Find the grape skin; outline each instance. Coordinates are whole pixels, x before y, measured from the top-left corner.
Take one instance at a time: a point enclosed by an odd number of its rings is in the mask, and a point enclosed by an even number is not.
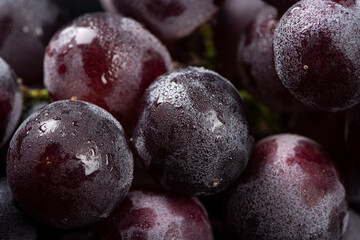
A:
[[[243,101],[235,88],[226,80],[214,72],[200,68],[190,67],[185,69],[181,69],[160,77],[147,89],[139,106],[139,117],[132,137],[132,141],[140,157],[145,168],[155,180],[168,190],[187,195],[205,195],[212,194],[222,191],[238,177],[245,167],[249,156],[253,141],[245,107]]]
[[[107,11],[120,13],[133,18],[145,24],[148,29],[153,32],[156,36],[165,41],[180,39],[189,35],[198,27],[210,19],[218,10],[218,6],[223,0],[152,0],[144,0],[140,1],[126,0],[102,0],[101,3]]]
[[[69,99],[75,95],[78,99],[93,103],[109,111],[122,125],[126,129],[131,129],[137,103],[143,92],[156,77],[172,69],[171,59],[169,53],[159,40],[146,30],[137,22],[132,19],[109,13],[90,13],[77,18],[72,22],[64,27],[54,35],[47,48],[44,61],[44,83],[52,99],[57,100]]]
[[[332,161],[319,144],[307,138],[291,134],[281,134],[268,137],[255,144],[248,166],[237,182],[227,192],[228,196],[225,202],[225,219],[229,239],[254,239],[258,240],[265,239],[280,240],[284,239],[305,240],[316,239],[339,240],[345,231],[348,223],[348,205],[344,185]]]
[[[65,229],[82,227],[94,224],[108,217],[117,206],[125,197],[130,187],[133,176],[133,157],[128,145],[124,132],[120,124],[106,111],[92,104],[80,101],[65,100],[52,103],[38,110],[22,123],[11,140],[7,160],[7,175],[10,186],[15,198],[26,212],[34,218],[45,224]]]
[[[0,57],[0,116],[0,149],[11,136],[19,120],[22,110],[23,99],[17,82],[17,78],[15,73],[5,61]]]
[[[292,113],[309,111],[310,109],[296,100],[281,83],[275,69],[273,54],[273,43],[274,31],[281,16],[278,10],[273,7],[266,5],[261,9],[253,20],[249,24],[240,39],[237,56],[238,68],[244,88],[258,100],[270,108],[283,113]]]
[[[298,100],[308,106],[319,110],[332,111],[338,111],[347,109],[359,103],[360,99],[360,52],[358,47],[360,43],[360,11],[349,3],[354,1],[342,1],[338,2],[327,0],[302,0],[290,8],[281,18],[274,34],[274,55],[276,71],[282,83],[290,92]]]
[[[52,35],[63,24],[68,20],[68,16],[64,10],[52,0],[2,0],[0,3],[0,56],[4,58],[26,85],[30,86],[42,86],[43,70],[42,66],[43,62],[45,48]]]
[[[128,240],[142,239],[142,240],[165,239],[198,240],[214,240],[212,231],[206,210],[197,198],[195,198],[173,195],[167,192],[151,189],[145,189],[131,190],[123,202],[100,228],[97,238],[103,240],[111,240],[115,239]]]

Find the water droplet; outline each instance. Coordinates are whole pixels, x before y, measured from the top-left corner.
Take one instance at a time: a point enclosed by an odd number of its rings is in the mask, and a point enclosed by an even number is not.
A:
[[[105,76],[105,74],[104,72],[101,76],[101,80],[103,84],[107,84],[107,80]]]
[[[110,165],[109,164],[109,158],[107,154],[106,153],[105,159],[106,157],[105,161],[106,159],[106,166]]]
[[[46,127],[46,123],[42,123],[44,124],[40,125],[39,130],[43,133],[45,133],[47,129]]]
[[[39,27],[35,29],[35,32],[36,36],[42,36],[43,34],[44,33],[42,28]]]
[[[27,34],[27,32],[28,34],[30,30],[28,26],[23,26],[22,29],[23,33]]]

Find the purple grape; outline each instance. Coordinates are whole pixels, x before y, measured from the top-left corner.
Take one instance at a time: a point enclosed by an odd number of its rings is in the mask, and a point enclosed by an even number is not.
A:
[[[236,64],[236,51],[234,51],[238,46],[239,39],[246,27],[259,11],[265,4],[260,0],[227,0],[220,9],[216,17],[216,22],[214,30],[214,38],[216,46],[218,59],[216,68],[217,72],[235,84],[238,84],[238,76]]]
[[[7,182],[5,178],[0,178],[0,239],[5,240],[37,240],[37,229],[35,225],[31,219],[25,215],[14,200],[11,191]]]
[[[141,1],[125,0],[101,0],[102,5],[106,10],[111,12],[120,13],[133,18],[145,24],[147,28],[151,31],[158,37],[163,40],[174,40],[188,36],[198,27],[210,19],[217,11],[219,6],[224,0],[145,0]]]
[[[229,190],[225,207],[225,219],[229,239],[245,239],[249,240],[276,239],[309,240],[314,239],[339,240],[346,229],[348,205],[344,186],[332,161],[321,146],[308,138],[290,134],[282,134],[268,137],[255,144],[248,166],[235,185]]]
[[[327,0],[302,0],[290,8],[282,17],[274,33],[274,55],[276,71],[282,83],[290,92],[293,96],[306,105],[319,110],[336,111],[347,109],[360,102],[360,53],[359,49],[360,41],[360,14],[354,0],[343,1]]]
[[[273,55],[273,43],[274,31],[281,16],[278,11],[273,7],[266,5],[259,11],[257,15],[249,24],[240,39],[238,51],[238,67],[244,88],[258,100],[272,109],[282,112],[303,112],[309,109],[296,100],[281,83],[275,70]]]
[[[125,197],[130,187],[133,176],[133,158],[121,125],[106,111],[92,104],[80,101],[66,100],[52,103],[40,109],[23,122],[11,140],[7,160],[7,174],[9,183],[15,198],[27,213],[44,224],[50,225],[65,229],[82,227],[94,224],[108,217],[117,206]]]
[[[159,77],[146,91],[140,104],[139,117],[133,134],[132,141],[146,169],[155,180],[168,190],[187,195],[206,195],[221,192],[238,177],[246,166],[253,142],[246,109],[240,95],[230,82],[214,72],[200,68],[190,67],[185,69],[181,69]]]
[[[135,21],[118,15],[107,13],[91,13],[78,18],[55,34],[48,46],[45,57],[44,64],[45,85],[49,92],[52,99],[57,100],[69,99],[75,95],[78,99],[93,103],[109,111],[126,129],[130,128],[133,120],[137,103],[143,92],[155,78],[171,69],[171,59],[165,47],[151,34]]]
[[[19,120],[22,110],[22,105],[23,101],[22,96],[17,83],[17,78],[15,74],[8,64],[0,57],[0,149],[10,137],[14,130]]]
[[[12,66],[19,77],[23,79],[24,84],[29,85],[42,85],[43,68],[42,67],[45,48],[53,33],[68,19],[62,8],[61,8],[51,0],[2,0],[0,3],[0,56]]]
[[[357,212],[352,209],[350,209],[349,212],[349,224],[346,233],[341,240],[360,240],[360,216]]]
[[[124,201],[105,222],[98,233],[98,239],[105,240],[111,239],[132,240],[140,239],[142,240],[165,239],[198,240],[212,240],[213,236],[212,231],[206,210],[199,201],[195,198],[174,195],[156,190],[135,190],[130,192]]]

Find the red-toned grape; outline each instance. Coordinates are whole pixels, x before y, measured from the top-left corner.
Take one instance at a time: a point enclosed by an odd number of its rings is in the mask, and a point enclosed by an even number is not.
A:
[[[173,195],[172,194],[156,190],[135,190],[130,192],[124,201],[114,212],[102,226],[97,239],[106,240],[133,240],[140,239],[144,240],[163,239],[200,240],[212,240],[213,236],[212,231],[206,210],[199,201],[195,198]]]
[[[68,18],[64,11],[52,0],[2,0],[0,3],[0,56],[5,59],[14,70],[19,77],[23,79],[24,84],[29,85],[41,85],[43,77],[43,59],[46,46],[52,35]]]
[[[129,16],[145,24],[148,29],[161,39],[166,40],[173,40],[185,37],[190,34],[198,27],[210,19],[217,11],[219,6],[224,0],[145,0],[141,1],[125,0],[101,0],[103,7],[107,10],[112,12],[119,13]]]
[[[201,68],[190,67],[185,69],[181,69],[159,77],[146,91],[140,104],[139,117],[132,137],[132,141],[146,169],[155,180],[168,190],[187,195],[205,195],[212,194],[222,191],[238,177],[246,166],[253,142],[246,109],[240,95],[230,82],[214,72]]]
[[[155,78],[171,69],[171,62],[169,54],[164,46],[138,23],[133,20],[118,15],[107,13],[91,13],[78,18],[55,34],[48,46],[44,62],[45,85],[53,100],[69,99],[74,95],[80,100],[91,102],[107,110],[120,121],[124,128],[130,128],[135,112],[136,105],[143,92]]]
[[[347,109],[360,102],[360,53],[359,49],[360,41],[360,12],[355,5],[355,1],[315,0],[302,0],[290,8],[282,17],[274,33],[274,55],[276,71],[282,83],[290,92],[293,96],[306,105],[320,110],[335,111]]]
[[[321,146],[308,138],[290,134],[273,135],[264,139],[255,144],[248,166],[237,182],[228,192],[228,198],[225,205],[225,218],[229,239],[239,239],[258,240],[279,239],[305,240],[316,239],[339,240],[346,229],[348,218],[347,214],[348,208],[345,189],[334,164]]]
[[[43,223],[65,229],[81,227],[93,224],[107,218],[117,206],[125,197],[130,187],[133,176],[133,157],[128,145],[124,132],[121,126],[109,113],[93,104],[80,101],[65,100],[52,103],[40,109],[25,120],[16,132],[10,143],[7,160],[7,174],[9,183],[15,198],[26,212],[33,217]]]
[[[0,239],[5,240],[37,240],[37,229],[35,225],[30,218],[28,218],[18,206],[16,202],[14,201],[12,193],[8,184],[5,178],[0,178]]]
[[[256,98],[264,104],[275,110],[283,112],[303,112],[308,108],[296,100],[281,83],[275,70],[273,54],[273,43],[274,31],[281,16],[278,11],[273,7],[266,5],[261,9],[257,15],[249,24],[240,39],[238,51],[238,67],[244,88]]]
[[[17,78],[15,74],[8,64],[0,57],[0,149],[10,137],[14,130],[19,120],[21,113],[23,100],[17,82]]]

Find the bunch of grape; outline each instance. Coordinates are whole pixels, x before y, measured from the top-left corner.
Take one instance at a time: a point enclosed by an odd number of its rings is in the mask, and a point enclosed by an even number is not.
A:
[[[44,0],[0,0],[0,99],[0,239],[23,240],[63,239],[98,240],[112,239],[145,240],[171,239],[182,240],[246,239],[251,240],[357,240],[360,235],[360,163],[360,45],[360,2],[356,0],[233,0],[221,1],[199,0],[149,0],[137,1],[115,0],[68,1]]]

